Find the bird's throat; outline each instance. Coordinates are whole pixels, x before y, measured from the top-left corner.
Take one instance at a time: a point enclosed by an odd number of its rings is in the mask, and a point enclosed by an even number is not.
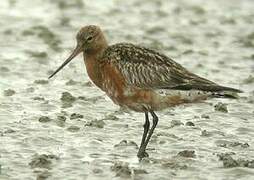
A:
[[[87,73],[89,77],[95,85],[99,87],[101,90],[102,88],[102,76],[101,72],[102,72],[99,65],[98,57],[94,55],[89,54],[85,54],[84,52],[84,60],[87,72]]]

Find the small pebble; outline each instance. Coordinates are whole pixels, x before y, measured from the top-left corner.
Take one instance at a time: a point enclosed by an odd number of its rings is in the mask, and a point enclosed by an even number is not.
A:
[[[254,76],[250,75],[249,77],[243,80],[244,85],[245,84],[249,84],[254,83]],[[253,56],[254,56],[254,55],[253,54]]]
[[[121,140],[123,141],[118,142],[120,143],[114,145],[114,147],[120,147],[131,146],[135,146],[133,147],[138,148],[138,145],[133,141]]]
[[[54,155],[40,154],[42,155],[35,154],[32,160],[29,164],[31,167],[32,168],[40,168],[51,169],[52,161],[53,159],[57,160],[60,159],[56,156]]]
[[[80,114],[76,113],[72,113],[74,114],[71,114],[70,118],[71,120],[75,119],[79,119],[84,118],[84,116]]]
[[[69,80],[68,82],[64,83],[69,86],[76,85],[78,82],[71,79],[72,80]]]
[[[43,97],[35,97],[31,99],[34,99],[32,100],[40,101],[44,101],[46,99]]]
[[[112,114],[108,114],[110,115],[106,115],[103,119],[104,120],[118,120],[120,119],[116,116]]]
[[[4,90],[4,96],[13,96],[16,92],[15,91],[11,89],[6,89],[8,90]]]
[[[82,96],[78,96],[78,99],[84,101],[89,101],[89,98]]]
[[[183,123],[179,120],[172,120],[171,123],[171,127],[173,127],[183,125]]]
[[[247,143],[236,142],[232,142],[227,145],[230,147],[235,147],[239,146],[243,148],[248,148],[249,146],[249,144]]]
[[[37,179],[35,180],[44,180],[48,179],[51,175],[51,173],[50,172],[46,170],[46,171],[41,172],[37,175]]]
[[[137,175],[138,174],[148,174],[148,172],[146,170],[142,169],[133,169],[133,173]]]
[[[202,113],[201,118],[210,119],[210,116],[205,114],[203,114]]]
[[[75,101],[77,99],[72,95],[70,94],[72,93],[67,92],[63,92],[61,97],[61,101],[66,102],[70,102],[71,103]]]
[[[48,84],[48,80],[35,80],[34,83],[37,84],[42,84],[40,85]]]
[[[93,127],[102,128],[104,127],[105,123],[103,120],[93,120],[85,124],[85,126],[89,126]]]
[[[31,93],[32,93],[36,90],[32,87],[30,87],[26,89],[26,92]]]
[[[27,51],[28,55],[29,53],[31,57],[38,58],[47,58],[48,56],[49,55],[45,52],[30,51]]]
[[[61,98],[61,100],[63,104],[62,103],[62,108],[67,108],[72,106],[73,105],[71,104],[75,102],[77,98],[72,95],[71,93],[67,92],[63,92]]]
[[[49,122],[53,120],[47,116],[42,116],[39,118],[39,122],[40,122],[44,123]]]
[[[186,150],[179,152],[178,155],[179,156],[190,158],[195,158],[196,157],[195,152],[196,151],[190,150]]]
[[[195,124],[193,122],[189,121],[188,122],[187,121],[185,125],[188,126],[195,126]]]
[[[67,118],[65,116],[61,115],[60,115],[56,117],[58,118],[57,119],[60,121],[64,121],[65,122]]]
[[[201,132],[201,136],[208,137],[212,136],[212,134],[206,130],[204,130]]]
[[[238,162],[235,160],[230,156],[223,156],[225,157],[221,157],[221,158],[223,162],[223,166],[226,168],[236,167],[239,166]]]
[[[0,68],[0,72],[5,72],[3,73],[8,72],[10,71],[9,68],[3,66],[1,67]]]
[[[216,155],[220,158],[218,159],[223,162],[223,167],[227,168],[240,167],[254,168],[254,160],[245,160],[240,158],[238,159],[231,158],[233,157],[230,155],[234,155],[236,153],[220,153],[222,154],[218,154]]]
[[[113,166],[111,166],[111,170],[116,172],[116,176],[122,177],[125,178],[130,178],[131,176],[131,169],[129,168],[129,164],[125,162],[117,161],[119,162],[115,162]]]
[[[90,87],[93,86],[93,83],[89,81],[82,84],[85,86],[86,86]]]
[[[67,130],[71,132],[76,132],[80,130],[80,127],[72,125],[73,126],[68,127]]]
[[[57,119],[56,124],[60,127],[64,127],[65,126],[65,122],[67,118],[64,116],[61,115],[57,116]]]
[[[93,173],[96,174],[102,174],[103,172],[103,170],[101,169],[95,168],[97,169],[93,169]]]
[[[183,169],[181,170],[186,169],[189,167],[187,165],[182,163],[183,162],[178,162],[175,160],[167,160],[164,162],[162,162],[162,166],[165,168],[176,169]]]
[[[8,129],[6,130],[2,133],[9,134],[7,133],[12,133],[16,132],[16,131],[12,129]]]
[[[228,112],[227,106],[228,105],[220,102],[218,103],[217,103],[214,107],[216,111],[218,111],[226,113]]]

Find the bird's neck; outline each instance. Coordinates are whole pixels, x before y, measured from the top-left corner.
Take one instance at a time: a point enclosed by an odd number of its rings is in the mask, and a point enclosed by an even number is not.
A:
[[[86,67],[87,73],[89,77],[95,85],[102,89],[102,76],[101,72],[102,72],[100,64],[99,66],[99,61],[101,56],[105,49],[99,49],[101,50],[93,53],[90,53],[84,52],[84,60]]]
[[[101,33],[99,37],[97,38],[99,38],[96,43],[95,48],[88,50],[83,52],[84,56],[84,60],[89,78],[93,81],[93,83],[101,89],[103,89],[102,86],[102,68],[99,63],[100,63],[100,61],[101,57],[108,46],[106,39],[102,33]]]

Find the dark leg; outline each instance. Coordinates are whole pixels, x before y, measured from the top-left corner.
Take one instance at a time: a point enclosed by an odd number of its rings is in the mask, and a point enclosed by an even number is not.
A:
[[[145,142],[147,134],[149,130],[150,124],[148,114],[148,112],[145,112],[145,122],[143,126],[144,128],[144,130],[141,142],[137,156],[140,158],[143,157],[147,156],[146,155],[145,151],[142,150]]]
[[[146,154],[145,152],[146,148],[153,133],[155,128],[156,128],[156,127],[158,123],[158,118],[156,114],[152,111],[150,111],[151,114],[153,118],[153,124],[144,143],[142,147],[141,146],[140,150],[138,154],[138,157],[141,159],[147,155],[148,156],[147,152]]]

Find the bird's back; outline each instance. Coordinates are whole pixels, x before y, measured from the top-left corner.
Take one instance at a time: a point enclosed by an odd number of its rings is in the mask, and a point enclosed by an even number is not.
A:
[[[215,97],[224,96],[225,92],[240,92],[239,90],[232,88],[221,86],[211,81],[194,74],[190,72],[182,66],[168,57],[151,49],[141,47],[127,43],[120,43],[108,47],[104,52],[101,58],[101,62],[105,65],[104,78],[104,90],[114,102],[122,106],[126,106],[137,111],[144,111],[148,109],[159,110],[167,107],[189,102],[193,102],[205,99],[212,96]],[[231,94],[227,94],[228,98]]]
[[[138,87],[142,88],[161,89],[190,90],[192,89],[199,90],[216,92],[223,91],[227,91],[240,92],[239,90],[232,88],[221,86],[213,82],[190,72],[178,63],[174,61],[170,58],[164,55],[153,50],[147,48],[141,47],[128,43],[120,43],[108,47],[104,54],[105,59],[111,63],[114,64],[124,77],[129,85]]]

